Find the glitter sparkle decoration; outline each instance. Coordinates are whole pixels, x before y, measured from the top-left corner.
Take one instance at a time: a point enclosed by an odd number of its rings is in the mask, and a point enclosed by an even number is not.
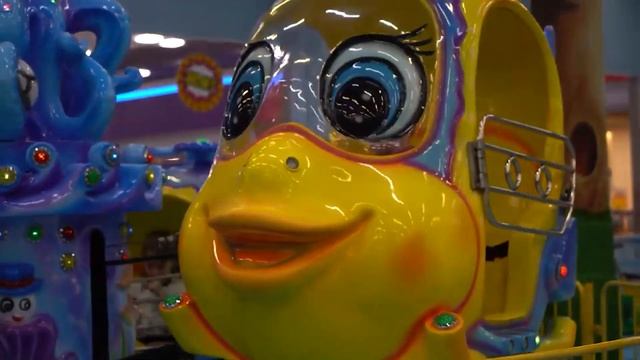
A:
[[[5,167],[0,167],[0,186],[10,186],[16,183],[17,179],[17,173],[16,169],[12,166],[3,166]]]
[[[33,151],[32,157],[34,162],[38,165],[43,167],[47,165],[49,163],[51,156],[49,152],[46,148],[42,147],[36,147]]]
[[[85,171],[84,176],[84,180],[86,184],[90,186],[94,186],[98,184],[102,179],[102,175],[100,171],[97,168],[93,167],[88,167]]]
[[[36,225],[31,225],[27,230],[27,234],[26,232],[27,237],[30,241],[35,243],[40,241],[42,239],[43,233],[43,229],[41,225],[40,225],[34,224]]]
[[[443,330],[447,330],[452,328],[456,326],[457,322],[457,319],[455,315],[450,313],[443,313],[436,316],[436,317],[433,322],[434,326],[438,329]]]
[[[65,227],[61,227],[58,231],[60,238],[66,242],[69,242],[75,239],[75,231],[73,227],[69,226],[63,226]]]
[[[164,299],[163,304],[162,304],[165,309],[173,309],[179,306],[182,302],[181,296],[175,295],[169,295]]]
[[[0,230],[0,242],[4,241],[8,239],[8,231],[6,230]]]
[[[63,271],[68,272],[74,269],[76,265],[76,257],[75,253],[65,253],[60,256],[59,263],[60,267]]]
[[[2,4],[2,12],[10,12],[12,11],[12,7],[11,3],[6,2]]]

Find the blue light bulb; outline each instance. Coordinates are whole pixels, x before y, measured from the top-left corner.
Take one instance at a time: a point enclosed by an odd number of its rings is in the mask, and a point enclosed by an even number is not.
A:
[[[105,152],[105,160],[109,166],[115,166],[119,161],[119,150],[117,146],[113,145],[108,147],[107,148]]]

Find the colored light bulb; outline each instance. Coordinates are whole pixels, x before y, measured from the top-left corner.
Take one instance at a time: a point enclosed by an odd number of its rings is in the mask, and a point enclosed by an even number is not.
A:
[[[3,166],[5,167],[0,167],[0,186],[10,186],[16,183],[17,179],[17,170],[12,166]]]
[[[60,236],[63,240],[68,242],[74,240],[75,236],[75,230],[70,226],[64,226],[58,230]]]
[[[152,163],[154,159],[154,157],[152,153],[148,150],[146,150],[144,156],[147,163]]]
[[[164,308],[168,309],[172,309],[177,307],[178,306],[182,303],[182,300],[180,296],[176,295],[169,295],[164,299],[163,304]]]
[[[98,184],[102,179],[102,175],[100,171],[97,168],[93,167],[89,167],[85,170],[84,177],[85,183],[90,186],[94,186]]]
[[[59,265],[62,270],[66,272],[68,272],[74,269],[76,265],[76,257],[75,253],[65,253],[60,256],[59,261]]]
[[[454,327],[457,323],[457,319],[455,315],[450,313],[442,313],[435,317],[434,322],[433,322],[436,328],[441,329],[449,329]]]
[[[33,152],[32,157],[34,161],[34,162],[40,166],[45,166],[49,163],[51,156],[49,152],[46,148],[38,147],[33,150]]]
[[[146,170],[145,175],[145,179],[148,185],[150,186],[154,184],[156,177],[155,172],[153,171],[154,170],[150,168]]]
[[[558,273],[560,277],[564,279],[565,278],[568,276],[569,272],[569,270],[567,266],[563,264],[559,267]]]
[[[104,158],[107,163],[111,166],[115,166],[119,161],[119,150],[117,146],[113,145],[108,147],[105,151]]]
[[[42,239],[43,233],[43,229],[41,225],[31,225],[27,230],[27,236],[30,241],[34,242],[38,242]]]

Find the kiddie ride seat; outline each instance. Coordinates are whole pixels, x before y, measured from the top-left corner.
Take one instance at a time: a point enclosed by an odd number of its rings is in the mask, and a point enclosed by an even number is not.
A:
[[[229,359],[475,359],[573,346],[576,325],[569,319],[557,319],[547,333],[539,333],[546,305],[572,297],[575,284],[575,231],[572,220],[574,175],[573,149],[563,133],[560,86],[552,55],[544,34],[524,6],[514,0],[404,0],[395,2],[363,0],[285,0],[277,2],[259,25],[237,67],[216,162],[210,177],[188,212],[182,228],[179,257],[187,294],[169,298],[163,305],[164,318],[181,345],[190,352]]]

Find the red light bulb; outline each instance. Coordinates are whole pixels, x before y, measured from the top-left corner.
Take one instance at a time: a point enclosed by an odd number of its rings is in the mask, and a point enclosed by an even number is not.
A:
[[[559,271],[558,271],[561,278],[565,278],[568,276],[569,272],[569,270],[567,266],[563,264],[559,267]]]
[[[42,148],[36,148],[33,153],[33,159],[38,165],[42,166],[46,165],[49,161],[50,159],[50,155],[48,151],[46,149]]]
[[[75,230],[70,226],[66,226],[59,229],[59,234],[62,239],[66,241],[70,241],[74,239],[75,237]]]

